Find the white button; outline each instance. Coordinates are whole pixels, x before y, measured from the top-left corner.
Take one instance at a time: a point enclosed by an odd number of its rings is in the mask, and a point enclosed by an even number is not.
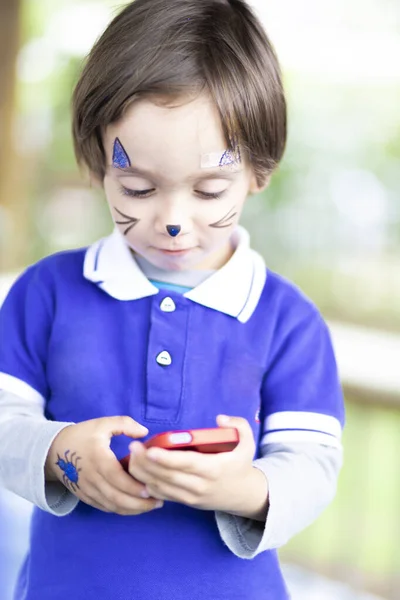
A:
[[[156,358],[157,363],[163,366],[167,366],[171,365],[172,361],[171,355],[166,351],[162,351],[164,352],[159,353]]]
[[[179,432],[177,433],[173,433],[169,435],[169,439],[170,443],[175,444],[181,444],[190,443],[193,439],[191,434],[188,432]]]
[[[174,302],[170,297],[165,297],[160,306],[161,310],[164,312],[173,312],[176,310],[176,306]]]

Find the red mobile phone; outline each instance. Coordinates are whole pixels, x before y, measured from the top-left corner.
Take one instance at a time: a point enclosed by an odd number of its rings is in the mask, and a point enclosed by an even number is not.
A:
[[[147,440],[144,444],[147,448],[154,447],[159,447],[171,450],[190,450],[205,453],[214,453],[227,452],[232,450],[239,444],[239,436],[237,428],[218,428],[197,429],[170,431],[158,434]],[[128,470],[130,455],[127,455],[120,461],[125,470]]]

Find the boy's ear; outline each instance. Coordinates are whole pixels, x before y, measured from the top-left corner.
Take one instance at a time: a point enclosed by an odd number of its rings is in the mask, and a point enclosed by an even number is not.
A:
[[[265,176],[264,180],[262,182],[258,182],[257,179],[256,175],[253,173],[251,177],[250,184],[249,192],[252,194],[257,194],[263,191],[269,186],[271,178],[271,174]]]

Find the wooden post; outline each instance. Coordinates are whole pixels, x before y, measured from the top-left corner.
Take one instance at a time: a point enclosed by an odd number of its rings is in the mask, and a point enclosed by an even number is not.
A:
[[[26,210],[26,199],[23,193],[23,182],[24,170],[19,164],[15,137],[16,61],[20,44],[20,16],[22,0],[0,0],[0,271],[10,270],[24,265],[27,257],[28,237],[27,233],[28,217]]]

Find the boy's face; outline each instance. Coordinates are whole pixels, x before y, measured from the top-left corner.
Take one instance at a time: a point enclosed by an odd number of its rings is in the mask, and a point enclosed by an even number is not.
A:
[[[258,191],[255,177],[249,167],[240,156],[223,156],[226,147],[218,115],[211,102],[205,95],[194,100],[175,107],[157,105],[147,99],[136,101],[120,121],[108,127],[104,136],[107,165],[104,187],[108,203],[114,220],[131,248],[156,266],[166,270],[217,269],[229,259],[232,253],[230,240],[249,192]]]

